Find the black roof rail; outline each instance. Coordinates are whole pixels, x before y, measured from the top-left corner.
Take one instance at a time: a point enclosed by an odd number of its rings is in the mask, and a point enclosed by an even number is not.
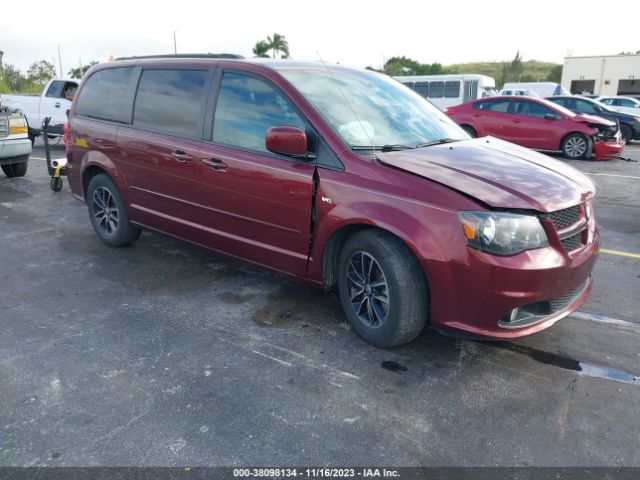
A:
[[[241,55],[236,54],[224,53],[207,53],[203,54],[199,53],[200,54],[169,54],[136,56],[126,57],[120,57],[115,59],[116,61],[125,60],[154,59],[173,58],[186,59],[203,58],[226,59],[244,59],[245,57]]]

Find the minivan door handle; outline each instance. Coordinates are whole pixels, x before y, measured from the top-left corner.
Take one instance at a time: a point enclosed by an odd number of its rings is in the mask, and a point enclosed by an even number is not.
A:
[[[193,156],[188,154],[185,152],[181,150],[177,150],[171,153],[172,157],[179,162],[183,162],[192,160]]]
[[[224,172],[226,171],[227,165],[223,162],[221,160],[215,159],[202,159],[203,164],[208,166],[217,171]]]
[[[60,102],[56,102],[54,106],[56,108],[60,108],[61,105]]]

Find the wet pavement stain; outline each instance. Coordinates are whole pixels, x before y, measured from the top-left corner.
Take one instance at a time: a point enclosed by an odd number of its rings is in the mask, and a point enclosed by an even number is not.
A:
[[[491,343],[487,342],[483,344],[491,347],[509,351],[527,356],[540,363],[557,367],[576,372],[582,376],[606,379],[619,382],[640,385],[638,377],[631,373],[620,370],[579,361],[561,353],[553,353],[540,350],[527,346],[510,343],[500,342]]]
[[[249,301],[256,296],[252,294],[242,294],[231,292],[224,292],[217,295],[217,299],[225,303],[230,304],[239,305]]]
[[[260,326],[267,327],[288,327],[300,322],[304,322],[302,328],[309,328],[309,324],[326,325],[328,321],[332,323],[342,323],[346,321],[338,300],[335,294],[301,284],[285,283],[277,290],[268,295],[266,304],[252,315],[253,322]]]
[[[390,371],[399,373],[408,371],[407,367],[394,361],[385,361],[381,362],[382,369],[383,368]]]

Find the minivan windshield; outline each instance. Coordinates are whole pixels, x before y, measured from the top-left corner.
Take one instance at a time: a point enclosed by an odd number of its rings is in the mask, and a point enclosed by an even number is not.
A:
[[[467,139],[468,135],[437,108],[407,87],[388,76],[368,71],[361,71],[330,67],[323,67],[316,69],[303,68],[279,69],[281,74],[297,88],[328,122],[337,134],[354,150],[361,150],[369,148],[382,149],[395,149],[425,147],[435,143]]]

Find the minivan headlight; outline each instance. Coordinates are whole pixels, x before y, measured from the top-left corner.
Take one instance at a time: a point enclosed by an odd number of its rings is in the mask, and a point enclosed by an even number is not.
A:
[[[462,226],[468,246],[472,248],[496,255],[505,256],[514,255],[523,251],[549,246],[546,233],[538,217],[534,215],[518,214],[505,212],[459,211],[458,216]]]

